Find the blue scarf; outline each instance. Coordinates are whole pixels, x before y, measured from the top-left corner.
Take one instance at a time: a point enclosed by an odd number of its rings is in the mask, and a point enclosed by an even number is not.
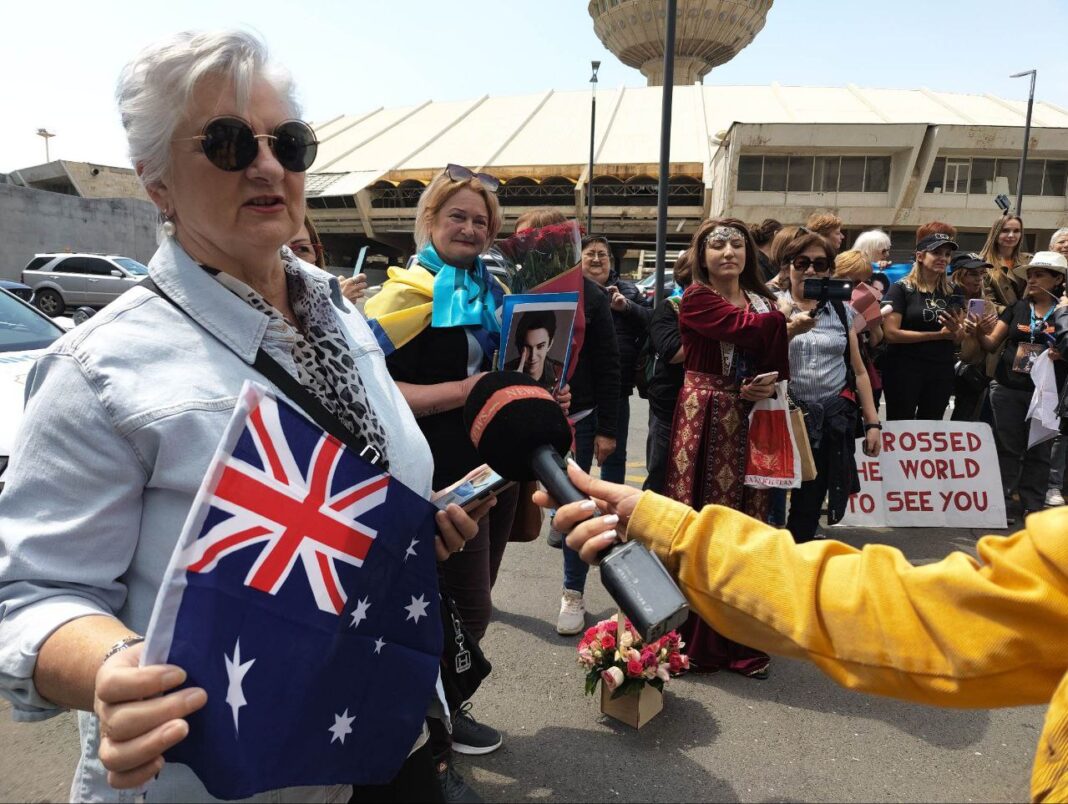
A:
[[[470,270],[460,269],[445,263],[430,242],[418,252],[417,257],[419,264],[435,276],[434,281],[431,326],[436,328],[462,326],[473,327],[472,334],[480,344],[487,359],[491,359],[500,345],[501,326],[497,314],[503,303],[503,290],[488,272],[481,258],[476,258],[474,267]]]

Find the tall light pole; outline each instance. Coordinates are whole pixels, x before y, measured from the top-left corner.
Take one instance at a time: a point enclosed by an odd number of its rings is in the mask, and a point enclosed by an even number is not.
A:
[[[1034,93],[1037,74],[1037,70],[1034,69],[1011,75],[1011,79],[1030,75],[1030,88],[1025,125],[1024,140],[1020,163],[1018,179],[1018,187],[1015,214],[1022,215],[1022,202],[1024,178],[1026,166],[1029,143],[1031,124]]]
[[[45,128],[39,128],[36,133],[36,134],[44,139],[46,155],[46,163],[50,161],[48,140],[56,135],[50,132]]]
[[[595,145],[596,90],[600,61],[591,60],[592,74],[590,79],[591,87],[591,109],[590,142],[589,160],[586,184],[587,204],[587,234],[593,234],[593,186],[592,182],[594,167]]]
[[[663,303],[664,291],[666,244],[666,233],[668,210],[670,146],[674,68],[675,34],[676,28],[677,0],[668,0],[666,7],[666,15],[664,57],[664,82],[662,90],[662,109],[658,195],[658,206],[656,228],[656,271],[654,304],[657,308]]]

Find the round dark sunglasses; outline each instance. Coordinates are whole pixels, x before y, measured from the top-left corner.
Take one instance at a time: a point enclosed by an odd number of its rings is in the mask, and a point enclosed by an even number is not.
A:
[[[264,139],[277,160],[287,171],[301,173],[308,170],[316,159],[318,142],[312,128],[305,122],[298,120],[288,120],[279,124],[271,134],[255,134],[250,124],[239,117],[216,117],[205,124],[201,135],[180,139],[200,141],[203,152],[212,164],[224,171],[233,172],[244,170],[254,162],[259,152],[259,140]]]
[[[791,264],[796,269],[802,272],[807,271],[810,266],[815,272],[820,273],[828,271],[831,267],[827,259],[823,258],[819,258],[811,259],[805,256],[801,256],[794,259]]]

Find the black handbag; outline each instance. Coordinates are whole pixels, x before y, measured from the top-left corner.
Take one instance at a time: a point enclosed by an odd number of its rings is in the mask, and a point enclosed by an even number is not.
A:
[[[441,660],[441,678],[446,698],[450,711],[455,712],[474,695],[481,683],[491,672],[492,666],[482,652],[477,642],[466,629],[454,600],[440,583],[440,606],[444,637],[444,642]]]

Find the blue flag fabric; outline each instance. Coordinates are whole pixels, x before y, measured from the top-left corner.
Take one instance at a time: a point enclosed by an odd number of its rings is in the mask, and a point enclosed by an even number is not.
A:
[[[428,706],[436,694],[442,643],[434,546],[434,506],[339,443],[286,402],[247,382],[227,431],[207,473],[174,552],[152,616],[143,662],[176,664],[189,672],[187,686],[202,686],[208,693],[208,704],[189,718],[190,735],[166,754],[166,760],[189,765],[212,796],[229,800],[289,786],[386,783],[395,776],[419,736]]]

